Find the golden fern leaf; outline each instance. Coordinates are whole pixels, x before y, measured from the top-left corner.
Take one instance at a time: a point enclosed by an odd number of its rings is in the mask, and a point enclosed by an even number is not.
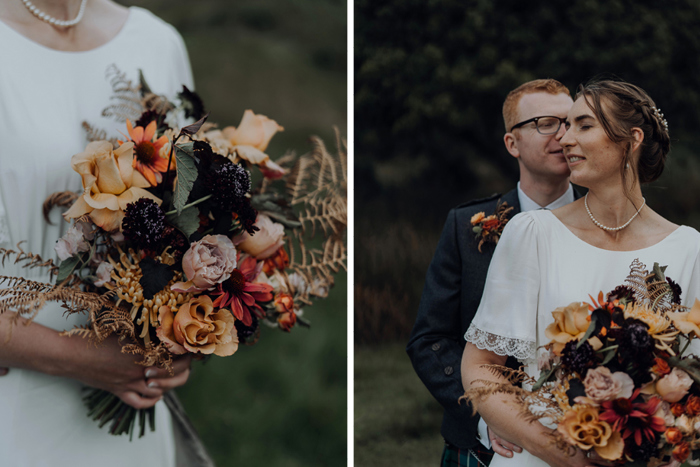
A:
[[[70,207],[73,203],[80,195],[80,194],[71,191],[55,192],[45,200],[42,207],[43,216],[45,220],[49,225],[53,225],[49,217],[50,211],[55,207]]]
[[[86,137],[88,142],[91,142],[105,140],[107,139],[107,132],[103,129],[98,129],[89,124],[87,121],[83,121],[82,124],[83,129],[86,131]]]
[[[94,330],[90,326],[86,324],[87,325],[76,325],[73,329],[66,331],[61,332],[59,335],[62,336],[77,336],[83,338],[89,339],[90,341],[94,340],[96,336]]]
[[[6,261],[13,256],[15,256],[14,264],[22,264],[22,267],[31,269],[36,268],[46,268],[51,275],[58,273],[58,267],[54,264],[52,259],[44,260],[41,256],[22,250],[21,245],[25,241],[21,241],[16,245],[17,251],[0,247],[0,265],[4,266]],[[0,276],[0,283],[5,281],[4,276]]]

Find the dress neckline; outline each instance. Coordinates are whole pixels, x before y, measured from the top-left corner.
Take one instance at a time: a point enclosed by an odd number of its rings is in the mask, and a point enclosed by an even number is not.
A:
[[[113,37],[103,44],[91,49],[82,51],[66,51],[52,48],[39,43],[22,34],[0,19],[0,28],[7,30],[11,34],[17,37],[21,41],[30,46],[45,52],[62,56],[62,57],[73,56],[77,57],[86,55],[97,52],[108,47],[117,41],[125,32],[132,21],[134,16],[134,12],[136,7],[128,7],[128,15],[126,20],[117,33]]]
[[[607,254],[628,253],[642,252],[659,246],[675,235],[686,226],[681,225],[679,226],[661,240],[654,244],[641,249],[631,250],[610,250],[598,247],[587,242],[579,237],[573,232],[555,215],[549,210],[544,210],[549,214],[555,223],[569,235],[582,244],[599,251]]]

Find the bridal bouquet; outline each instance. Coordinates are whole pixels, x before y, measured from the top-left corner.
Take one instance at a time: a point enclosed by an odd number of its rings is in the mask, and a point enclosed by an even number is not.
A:
[[[466,396],[476,401],[496,392],[518,394],[526,419],[553,422],[557,425],[555,436],[558,446],[564,450],[574,446],[586,451],[593,451],[604,459],[626,465],[659,466],[674,461],[700,465],[700,358],[687,354],[689,343],[700,336],[700,301],[696,300],[691,310],[680,306],[681,288],[664,274],[665,267],[655,264],[651,273],[636,259],[627,280],[604,297],[602,292],[589,304],[576,302],[552,311],[554,322],[546,328],[546,334],[550,341],[539,359],[540,377],[536,380],[520,370],[510,370],[502,367],[494,368],[514,383],[521,382],[532,387],[531,392],[516,386],[491,384],[471,391]]]
[[[301,309],[312,304],[313,297],[325,297],[333,283],[333,274],[345,266],[346,188],[346,159],[341,145],[337,157],[328,153],[320,139],[314,139],[314,152],[298,158],[288,154],[274,162],[264,151],[275,133],[284,129],[273,120],[247,110],[239,126],[219,130],[207,123],[200,97],[185,87],[176,104],[151,93],[143,79],[139,87],[117,86],[121,102],[105,110],[105,114],[124,118],[123,140],[106,141],[103,133],[85,124],[92,141],[71,159],[71,166],[82,178],[83,192],[79,194],[65,192],[52,195],[45,205],[45,212],[57,205],[70,208],[63,215],[72,225],[56,245],[60,265],[20,252],[17,257],[32,266],[48,267],[57,275],[53,285],[12,278],[0,307],[32,315],[48,300],[61,300],[68,312],[87,312],[89,323],[64,334],[85,336],[99,342],[112,334],[118,335],[124,352],[143,356],[140,364],[171,369],[172,359],[182,354],[231,356],[241,344],[254,345],[261,336],[261,323],[289,332],[298,325],[308,326]],[[136,410],[106,391],[94,389],[85,398],[89,413],[101,426],[110,423],[110,433],[134,435],[138,416],[139,436],[144,436],[147,419],[153,431],[154,410]],[[321,248],[306,246],[316,229],[324,230]],[[197,122],[179,128],[174,125],[182,115]],[[4,256],[16,253],[5,249]]]

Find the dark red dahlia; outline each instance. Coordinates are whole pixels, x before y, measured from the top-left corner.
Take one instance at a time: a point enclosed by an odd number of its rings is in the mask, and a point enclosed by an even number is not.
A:
[[[621,432],[623,439],[632,438],[637,446],[641,445],[644,438],[649,443],[656,443],[658,433],[664,432],[666,428],[663,418],[654,416],[662,399],[654,397],[646,401],[639,395],[641,391],[637,388],[629,399],[621,398],[610,401],[606,401],[602,403],[603,410],[600,415],[599,419],[609,423],[615,431]]]
[[[122,228],[124,236],[130,241],[142,248],[151,249],[158,245],[162,237],[165,227],[165,214],[155,201],[149,198],[141,198],[136,201],[127,205],[124,218],[122,222]]]

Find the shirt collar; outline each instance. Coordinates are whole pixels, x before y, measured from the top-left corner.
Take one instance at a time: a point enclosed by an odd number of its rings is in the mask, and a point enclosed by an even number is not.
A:
[[[574,193],[572,185],[569,184],[568,188],[564,194],[554,201],[546,206],[541,206],[527,196],[521,188],[520,182],[517,183],[517,191],[521,209],[522,212],[541,209],[545,209],[552,210],[561,207],[574,201]]]

